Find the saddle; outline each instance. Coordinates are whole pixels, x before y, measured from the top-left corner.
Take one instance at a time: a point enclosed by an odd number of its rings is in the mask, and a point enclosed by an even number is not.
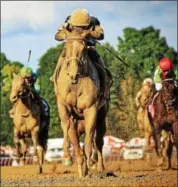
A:
[[[148,104],[148,110],[152,117],[153,119],[154,117],[155,112],[154,109],[154,102],[155,98],[159,95],[160,92],[156,92],[153,96],[152,102]]]

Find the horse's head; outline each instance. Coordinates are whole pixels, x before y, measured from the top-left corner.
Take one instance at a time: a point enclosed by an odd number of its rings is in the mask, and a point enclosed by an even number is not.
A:
[[[15,102],[18,98],[20,96],[23,94],[24,86],[24,82],[20,75],[13,73],[12,86],[11,90],[10,99],[11,102]]]
[[[175,103],[177,95],[177,89],[174,83],[174,80],[172,79],[164,79],[162,85],[162,89],[161,91],[163,99],[166,104],[166,105],[171,106],[173,106]]]
[[[78,79],[82,73],[85,63],[85,58],[87,53],[86,46],[87,48],[84,38],[87,36],[81,35],[79,36],[68,36],[66,40],[65,49],[66,47],[66,55],[65,62],[62,64],[64,65],[67,72],[67,74],[71,80],[72,85],[73,84],[76,84],[78,80]]]

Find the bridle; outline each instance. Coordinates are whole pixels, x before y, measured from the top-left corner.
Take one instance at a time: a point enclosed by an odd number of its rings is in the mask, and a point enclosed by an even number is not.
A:
[[[32,98],[34,98],[34,95],[33,96],[32,89],[30,89],[30,87],[28,87],[28,89],[29,91],[27,95],[24,95],[25,92],[24,92],[25,88],[23,87],[23,91],[22,91],[19,93],[19,90],[18,89],[14,89],[12,90],[13,93],[14,91],[18,93],[16,97],[17,97],[17,100],[19,98],[23,99],[23,98],[27,98],[29,97],[32,96]],[[24,86],[23,84],[22,86]],[[21,94],[20,94],[21,93]]]
[[[71,57],[64,60],[64,64],[66,64],[73,60],[77,60],[75,61],[79,62],[80,68],[80,70],[84,68],[84,66],[87,62],[86,58],[85,60],[86,54],[85,52],[80,58],[75,57]],[[81,37],[74,37],[72,38],[67,38],[66,41],[68,42],[69,41],[70,42],[76,40],[81,40],[85,42],[85,39]],[[77,73],[77,74],[79,78],[84,77],[87,75],[85,74]]]

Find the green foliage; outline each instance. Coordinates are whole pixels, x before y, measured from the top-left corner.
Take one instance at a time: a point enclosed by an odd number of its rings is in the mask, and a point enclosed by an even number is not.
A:
[[[50,119],[49,134],[49,138],[52,138],[62,136],[62,132],[63,133],[60,125],[60,121],[58,116],[58,112],[56,100],[56,96],[55,96],[53,83],[50,81],[50,77],[51,77],[54,71],[57,64],[58,59],[63,49],[63,44],[62,44],[55,47],[48,49],[46,53],[40,58],[39,63],[39,68],[38,70],[40,78],[41,88],[41,95],[48,103],[50,107]]]
[[[1,125],[0,129],[1,133],[0,140],[2,145],[9,144],[13,145],[13,123],[11,119],[9,117],[9,111],[11,108],[11,104],[9,99],[11,87],[12,75],[14,73],[19,73],[21,68],[23,65],[19,62],[10,62],[6,57],[4,53],[1,53],[1,58],[3,66],[2,65],[1,74],[1,120]]]
[[[129,71],[135,78],[142,79],[142,80],[147,77],[152,77],[155,69],[158,63],[158,61],[161,57],[166,56],[171,58],[175,60],[177,59],[177,53],[173,48],[169,48],[164,37],[160,37],[160,30],[156,29],[155,29],[151,26],[147,27],[140,30],[136,30],[135,28],[125,28],[124,30],[124,34],[123,38],[119,37],[118,38],[119,43],[118,45],[118,49],[119,53],[124,60],[129,64]]]

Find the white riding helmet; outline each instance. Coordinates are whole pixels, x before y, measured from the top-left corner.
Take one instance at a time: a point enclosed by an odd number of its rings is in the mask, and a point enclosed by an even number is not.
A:
[[[145,84],[150,83],[152,85],[153,84],[153,80],[150,78],[146,78],[145,80],[144,78],[143,85],[147,85]]]

